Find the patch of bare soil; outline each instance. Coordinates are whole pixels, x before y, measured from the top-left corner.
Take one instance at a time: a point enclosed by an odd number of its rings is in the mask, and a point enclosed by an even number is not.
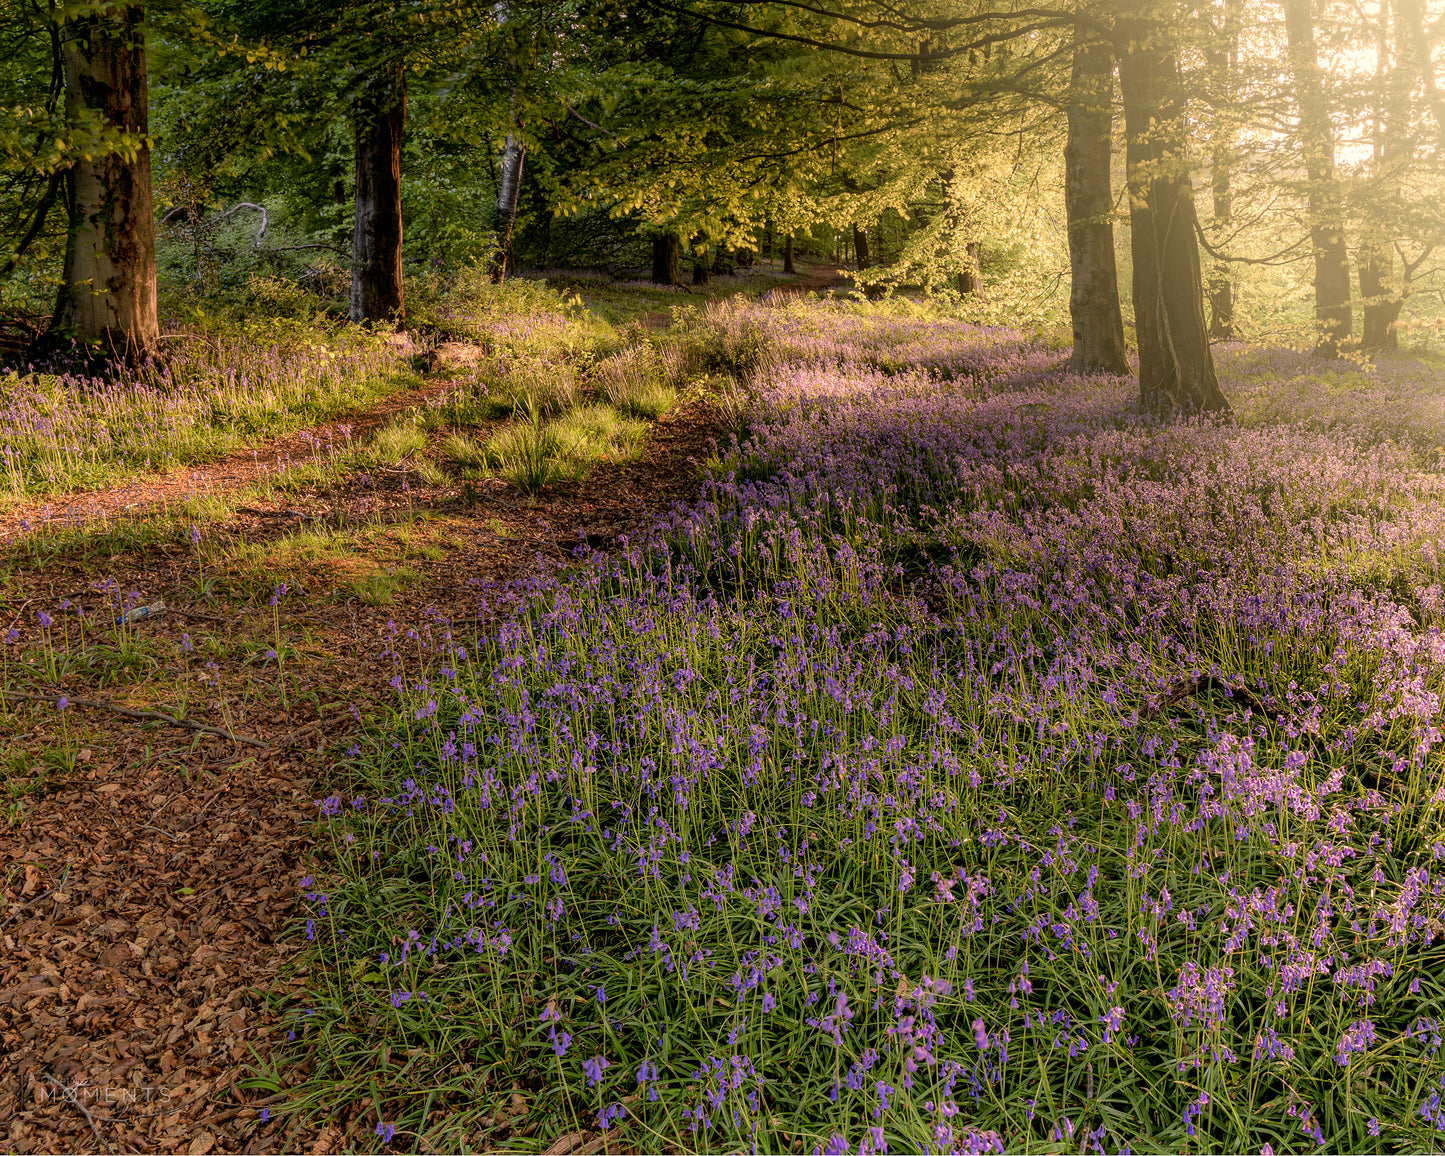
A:
[[[289,966],[300,944],[298,886],[314,850],[310,820],[336,777],[334,751],[390,693],[389,622],[475,623],[479,597],[492,584],[564,565],[581,541],[600,549],[647,531],[672,504],[696,496],[699,460],[722,431],[708,409],[691,402],[654,423],[642,461],[597,468],[588,479],[529,501],[500,484],[422,489],[392,475],[298,495],[287,510],[252,510],[223,531],[253,541],[280,540],[299,518],[401,518],[425,508],[428,525],[454,542],[442,559],[415,561],[422,574],[395,605],[368,606],[332,596],[324,573],[273,610],[262,598],[195,598],[194,562],[181,543],[106,560],[106,576],[147,601],[164,598],[171,610],[127,627],[131,648],[144,656],[139,675],[79,665],[50,682],[23,658],[43,642],[37,614],[106,613],[91,561],[66,555],[10,574],[13,597],[0,616],[20,633],[8,661],[35,672],[22,700],[0,701],[0,785],[50,773],[49,785],[24,799],[28,815],[0,833],[0,1147],[12,1152],[324,1152],[360,1146],[371,1123],[351,1118],[303,1134],[286,1115],[286,1093],[246,1090],[247,1077],[261,1071],[286,1032],[276,1010],[303,981]],[[237,739],[105,709],[107,702],[217,729]],[[94,496],[112,514],[143,500],[134,490],[126,497]],[[294,648],[283,663],[265,653],[278,632]],[[247,453],[233,475],[210,471],[205,482],[246,479]],[[56,710],[60,693],[76,703]]]

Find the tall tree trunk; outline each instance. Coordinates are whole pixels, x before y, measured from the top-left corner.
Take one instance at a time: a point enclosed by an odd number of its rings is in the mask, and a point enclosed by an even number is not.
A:
[[[1394,214],[1398,205],[1402,151],[1399,136],[1408,127],[1410,91],[1414,77],[1407,77],[1405,66],[1414,48],[1409,22],[1400,10],[1395,11],[1395,66],[1391,68],[1390,0],[1381,0],[1377,16],[1375,109],[1372,138],[1372,189],[1363,214],[1358,274],[1362,300],[1362,348],[1372,352],[1398,347],[1398,338],[1394,328],[1404,301],[1403,279],[1397,282],[1394,264]]]
[[[72,123],[91,121],[122,138],[112,147],[76,161],[64,180],[69,220],[63,278],[52,320],[54,338],[70,336],[134,364],[153,353],[159,339],[156,298],[156,267],[150,154],[148,144],[148,91],[143,8],[138,5],[102,7],[93,14],[66,21],[61,33],[67,115]]]
[[[1420,0],[1397,0],[1397,20],[1400,26],[1400,43],[1409,39],[1424,88],[1425,97],[1431,108],[1436,124],[1440,151],[1445,152],[1445,96],[1438,86],[1431,49],[1424,21],[1424,7]]]
[[[964,250],[965,268],[957,274],[957,285],[960,296],[964,297],[975,296],[982,293],[981,257],[981,243],[976,241],[965,243]]]
[[[1081,373],[1126,374],[1128,369],[1111,219],[1113,201],[1111,183],[1113,68],[1113,46],[1104,41],[1089,41],[1089,33],[1080,26],[1075,33],[1071,91],[1067,108],[1068,132],[1065,148],[1065,199],[1071,275],[1070,307],[1074,345],[1069,367]]]
[[[1230,410],[1220,389],[1206,331],[1201,268],[1183,122],[1183,98],[1169,19],[1174,5],[1153,0],[1118,0],[1116,31],[1127,138],[1126,163],[1130,207],[1133,296],[1138,347],[1141,404],[1155,411],[1193,413]]]
[[[1314,286],[1318,353],[1334,357],[1353,334],[1353,317],[1349,265],[1344,232],[1342,200],[1335,173],[1335,138],[1315,42],[1312,0],[1284,0],[1285,19],[1291,69],[1294,76],[1300,117],[1299,126],[1308,182],[1307,206],[1314,261]]]
[[[652,264],[651,279],[654,284],[678,286],[681,282],[680,261],[680,239],[674,231],[653,236],[652,247]]]
[[[1389,225],[1383,219],[1389,209],[1379,204],[1380,200],[1393,201],[1390,176],[1386,169],[1390,129],[1393,120],[1390,96],[1390,0],[1381,0],[1376,19],[1376,41],[1374,47],[1374,123],[1371,127],[1371,146],[1370,167],[1376,188],[1360,223],[1360,349],[1371,351],[1383,350],[1396,344],[1392,327],[1404,301],[1394,302],[1394,252]]]
[[[353,322],[404,322],[400,156],[406,113],[405,75],[397,69],[365,81],[357,99],[354,114],[355,154],[355,215],[350,317]]]
[[[1233,226],[1233,169],[1235,158],[1235,133],[1231,126],[1234,105],[1240,34],[1241,0],[1225,0],[1223,20],[1218,40],[1208,51],[1211,90],[1212,121],[1211,130],[1211,223],[1217,237]],[[1210,267],[1208,289],[1210,308],[1210,337],[1219,340],[1232,340],[1237,334],[1235,323],[1235,283],[1229,263],[1215,258]]]
[[[861,271],[870,268],[870,259],[869,246],[866,228],[854,224],[852,229],[853,241],[857,269]]]
[[[787,275],[795,275],[795,260],[794,237],[790,232],[785,239],[783,258],[783,273]]]
[[[1362,301],[1362,330],[1361,349],[1373,352],[1396,348],[1399,341],[1393,327],[1403,306],[1403,297],[1397,290],[1392,249],[1380,230],[1376,229],[1361,243],[1358,274]]]
[[[698,285],[705,285],[710,282],[711,266],[707,234],[699,233],[694,238],[692,243],[693,257],[693,284]]]
[[[526,148],[515,135],[509,134],[506,139],[498,187],[496,243],[491,262],[491,276],[494,283],[500,283],[510,271],[514,271],[513,234],[518,212],[519,196]]]
[[[1227,263],[1216,259],[1211,265],[1209,277],[1210,337],[1217,340],[1232,340],[1236,335],[1234,315],[1234,279]],[[1227,229],[1233,223],[1232,200],[1232,163],[1230,155],[1224,147],[1217,146],[1212,149],[1211,163],[1212,221],[1217,230]]]

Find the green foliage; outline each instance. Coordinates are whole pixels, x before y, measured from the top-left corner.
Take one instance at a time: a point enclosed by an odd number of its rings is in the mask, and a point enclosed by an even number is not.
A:
[[[639,344],[623,350],[597,364],[594,371],[597,380],[609,403],[618,410],[635,417],[655,419],[673,405],[678,391],[667,379],[667,367],[660,352],[652,344]]]
[[[515,421],[493,435],[487,446],[487,459],[504,478],[524,494],[534,497],[553,481],[566,476],[567,470],[564,458],[570,447],[565,445],[552,425],[545,423],[540,410],[530,410],[521,420]]]

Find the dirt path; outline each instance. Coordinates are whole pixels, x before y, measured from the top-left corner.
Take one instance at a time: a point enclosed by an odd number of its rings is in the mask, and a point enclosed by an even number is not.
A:
[[[719,432],[706,410],[691,404],[655,423],[642,461],[597,469],[590,478],[529,504],[503,489],[483,487],[470,507],[445,490],[367,489],[373,519],[426,509],[428,531],[459,543],[438,560],[417,559],[418,578],[400,605],[366,606],[318,595],[288,598],[274,611],[259,598],[197,602],[185,550],[157,549],[109,560],[109,577],[147,601],[164,597],[173,610],[128,628],[125,643],[148,664],[139,677],[114,683],[80,663],[59,679],[67,697],[180,713],[184,696],[187,717],[269,745],[257,747],[90,707],[55,708],[55,701],[0,704],[0,741],[13,775],[50,778],[44,790],[23,800],[25,819],[0,833],[0,1124],[6,1152],[260,1152],[358,1146],[374,1121],[343,1120],[325,1134],[296,1133],[282,1093],[246,1088],[286,1030],[274,1007],[301,981],[287,971],[296,950],[297,886],[308,870],[314,802],[336,780],[332,752],[389,693],[388,623],[475,622],[479,586],[566,564],[579,540],[604,550],[621,536],[644,533],[670,505],[696,493],[696,464]],[[102,618],[104,602],[83,559],[65,559],[29,572],[2,617],[22,633],[9,654],[12,665],[43,648],[39,611],[70,629],[65,598]],[[337,510],[358,496],[344,486],[294,498],[305,509]],[[116,639],[97,631],[80,651],[102,665],[118,661]],[[250,517],[226,529],[248,539],[283,533],[285,526]],[[283,669],[263,656],[278,636],[292,651]]]
[[[314,850],[310,826],[318,797],[331,792],[338,746],[389,699],[391,624],[474,624],[485,587],[566,564],[580,541],[600,550],[647,532],[669,507],[695,497],[699,463],[724,432],[704,406],[691,402],[654,423],[641,461],[604,467],[531,503],[498,482],[427,488],[403,477],[349,478],[288,497],[286,511],[249,510],[206,532],[239,543],[281,543],[302,516],[331,524],[407,522],[446,548],[407,561],[415,575],[397,605],[365,605],[333,595],[334,576],[320,569],[275,607],[233,591],[199,599],[194,556],[180,542],[101,558],[62,553],[26,568],[12,557],[0,619],[9,688],[35,697],[0,704],[0,832],[0,1148],[13,1152],[320,1152],[363,1146],[373,1121],[347,1119],[300,1131],[287,1112],[285,1083],[256,1087],[286,1029],[279,1011],[305,980],[293,974],[302,881]],[[0,544],[16,545],[37,527],[135,519],[191,495],[234,492],[376,426],[453,386],[441,377],[366,412],[270,441],[219,461],[0,516]],[[112,632],[109,588],[168,603],[169,612]],[[80,700],[168,714],[237,735],[242,741],[118,713]],[[840,284],[835,272],[814,267],[797,279],[801,292]],[[91,616],[83,644],[77,611]],[[57,693],[76,701],[57,711]]]
[[[78,493],[12,507],[0,513],[0,545],[40,529],[83,525],[122,515],[131,516],[186,499],[205,495],[235,493],[290,466],[321,457],[381,426],[397,416],[455,388],[457,383],[448,377],[429,379],[423,388],[403,391],[368,409],[239,450],[206,465],[187,466],[139,477],[133,482],[108,489]]]
[[[130,484],[28,503],[0,511],[0,546],[38,530],[82,526],[121,516],[142,517],[148,512],[189,498],[237,493],[291,466],[328,456],[332,451],[376,429],[396,417],[454,389],[459,383],[447,375],[430,378],[422,388],[401,392],[368,409],[238,450],[210,464],[182,467],[140,477]],[[828,265],[798,266],[802,270],[794,280],[771,291],[785,295],[819,292],[849,284],[840,270]],[[671,320],[669,313],[653,312],[638,318],[650,330],[666,329]]]

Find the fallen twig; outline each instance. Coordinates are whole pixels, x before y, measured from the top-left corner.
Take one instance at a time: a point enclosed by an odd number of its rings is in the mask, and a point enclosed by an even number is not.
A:
[[[567,1156],[584,1143],[588,1133],[581,1131],[565,1133],[544,1150],[543,1156]]]
[[[203,1123],[212,1124],[221,1123],[249,1110],[256,1110],[273,1105],[286,1099],[290,1092],[281,1092],[237,1107],[224,1110],[204,1119]]]
[[[1252,709],[1274,720],[1278,721],[1279,713],[1267,707],[1259,697],[1246,687],[1230,685],[1225,679],[1212,675],[1199,674],[1182,678],[1169,686],[1161,700],[1147,699],[1144,709],[1140,711],[1141,721],[1153,718],[1170,706],[1204,690],[1219,690],[1239,700]]]
[[[55,886],[27,901],[17,908],[0,923],[1,930],[32,905],[63,890],[70,872],[71,864],[67,863],[65,870],[59,883]]]
[[[59,695],[43,695],[20,692],[0,692],[0,698],[9,701],[47,702],[58,707],[63,697],[68,705],[107,710],[128,717],[145,721],[160,721],[169,725],[226,738],[238,743],[264,748],[270,745],[262,740],[168,715],[163,712],[138,710],[103,700],[78,699]]]
[[[292,731],[266,746],[267,752],[284,750],[312,732],[346,720],[350,715],[340,715],[316,720]],[[212,765],[219,767],[225,767],[254,756],[237,756]]]
[[[90,1126],[98,1143],[109,1153],[114,1154],[114,1150],[108,1142],[104,1139],[96,1121],[84,1104],[80,1102],[73,1092],[48,1073],[44,1073],[43,1078],[61,1092],[62,1098],[79,1110],[86,1119]]]

